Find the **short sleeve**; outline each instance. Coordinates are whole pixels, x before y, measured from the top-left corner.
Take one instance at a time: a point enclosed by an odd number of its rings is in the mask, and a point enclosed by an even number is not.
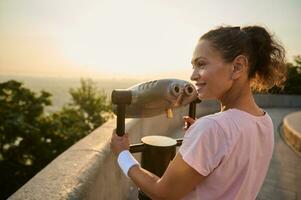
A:
[[[179,150],[179,151],[182,156],[184,161],[202,175],[205,176],[209,175],[216,168],[220,165],[224,157],[226,156],[228,148],[227,147],[227,143],[224,131],[214,119],[206,118],[200,118],[188,129],[184,137],[182,145]]]

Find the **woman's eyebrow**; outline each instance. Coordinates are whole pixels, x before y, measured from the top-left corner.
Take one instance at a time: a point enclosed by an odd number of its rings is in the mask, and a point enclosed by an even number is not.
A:
[[[206,60],[206,58],[201,56],[199,57],[198,57],[192,60],[191,63],[193,65],[195,65],[198,61],[202,59],[205,60]]]

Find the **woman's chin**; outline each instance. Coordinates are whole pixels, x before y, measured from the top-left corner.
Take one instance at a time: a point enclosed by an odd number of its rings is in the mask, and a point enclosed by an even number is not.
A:
[[[198,98],[201,100],[206,100],[206,95],[202,93],[198,93]]]
[[[198,99],[203,100],[209,100],[216,99],[213,97],[209,97],[211,96],[204,94],[206,93],[198,93]]]

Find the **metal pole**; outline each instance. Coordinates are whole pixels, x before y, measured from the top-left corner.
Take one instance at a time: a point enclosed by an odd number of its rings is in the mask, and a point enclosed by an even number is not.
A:
[[[201,102],[201,100],[197,98],[196,100],[192,101],[189,105],[189,117],[192,117],[190,118],[195,119],[196,115],[196,104]],[[191,125],[188,121],[187,123],[187,127],[188,129]]]
[[[125,113],[126,105],[124,104],[117,104],[117,125],[116,132],[118,136],[123,136],[125,132]]]
[[[196,113],[196,104],[201,102],[201,100],[197,99],[195,100],[189,104],[189,115],[188,113],[189,117],[191,117],[193,119],[195,119]],[[177,146],[181,146],[183,141],[183,138],[180,138],[176,140],[177,142]],[[187,121],[187,125],[186,127],[188,128],[192,125],[188,122]]]
[[[123,136],[125,132],[125,121],[126,109],[126,105],[131,103],[132,99],[132,95],[131,91],[127,90],[119,89],[117,89],[112,91],[111,98],[113,104],[116,104],[117,108],[117,125],[116,132],[118,136]]]

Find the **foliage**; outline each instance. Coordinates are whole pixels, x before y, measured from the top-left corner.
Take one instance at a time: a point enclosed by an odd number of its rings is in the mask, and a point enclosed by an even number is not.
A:
[[[106,95],[104,95],[104,91],[100,92],[98,92],[96,88],[94,83],[90,80],[83,80],[82,78],[81,83],[81,87],[76,89],[70,89],[70,93],[72,97],[72,101],[69,107],[72,108],[77,111],[83,115],[87,125],[89,125],[89,129],[88,132],[92,131],[107,120],[108,116],[103,115],[112,110],[112,105],[108,105],[103,103],[106,102]]]
[[[14,191],[23,183],[41,168],[46,165],[49,160],[48,157],[51,157],[51,153],[47,147],[45,136],[47,133],[48,127],[52,125],[43,116],[44,106],[50,105],[49,93],[42,91],[40,95],[38,96],[28,89],[22,87],[21,83],[14,81],[9,81],[0,84],[0,151],[1,155],[0,164],[1,181],[0,186],[2,191]]]
[[[81,87],[77,89],[71,89],[70,93],[72,97],[72,101],[67,105],[63,107],[61,111],[47,115],[44,111],[45,106],[51,105],[50,93],[43,91],[38,95],[28,89],[23,87],[22,83],[12,80],[0,84],[0,174],[1,178],[0,185],[1,190],[0,195],[0,199],[6,198],[15,191],[57,156],[73,144],[106,121],[111,115],[111,106],[106,103],[106,97],[102,92],[98,92],[91,80],[81,80]]]
[[[269,90],[269,93],[276,94],[296,94],[300,95],[301,93],[301,55],[297,56],[296,56],[294,60],[295,63],[294,64],[290,63],[287,63],[287,79],[285,83],[283,88],[274,87]]]
[[[70,93],[72,97],[72,99],[70,103],[62,108],[62,110],[52,115],[51,118],[55,128],[53,131],[54,134],[60,138],[62,142],[60,145],[65,147],[65,149],[72,145],[77,141],[91,132],[102,124],[112,116],[111,112],[112,108],[112,105],[106,103],[106,96],[103,91],[98,92],[94,82],[90,80],[83,80],[82,78],[80,88],[74,89],[70,89]]]

